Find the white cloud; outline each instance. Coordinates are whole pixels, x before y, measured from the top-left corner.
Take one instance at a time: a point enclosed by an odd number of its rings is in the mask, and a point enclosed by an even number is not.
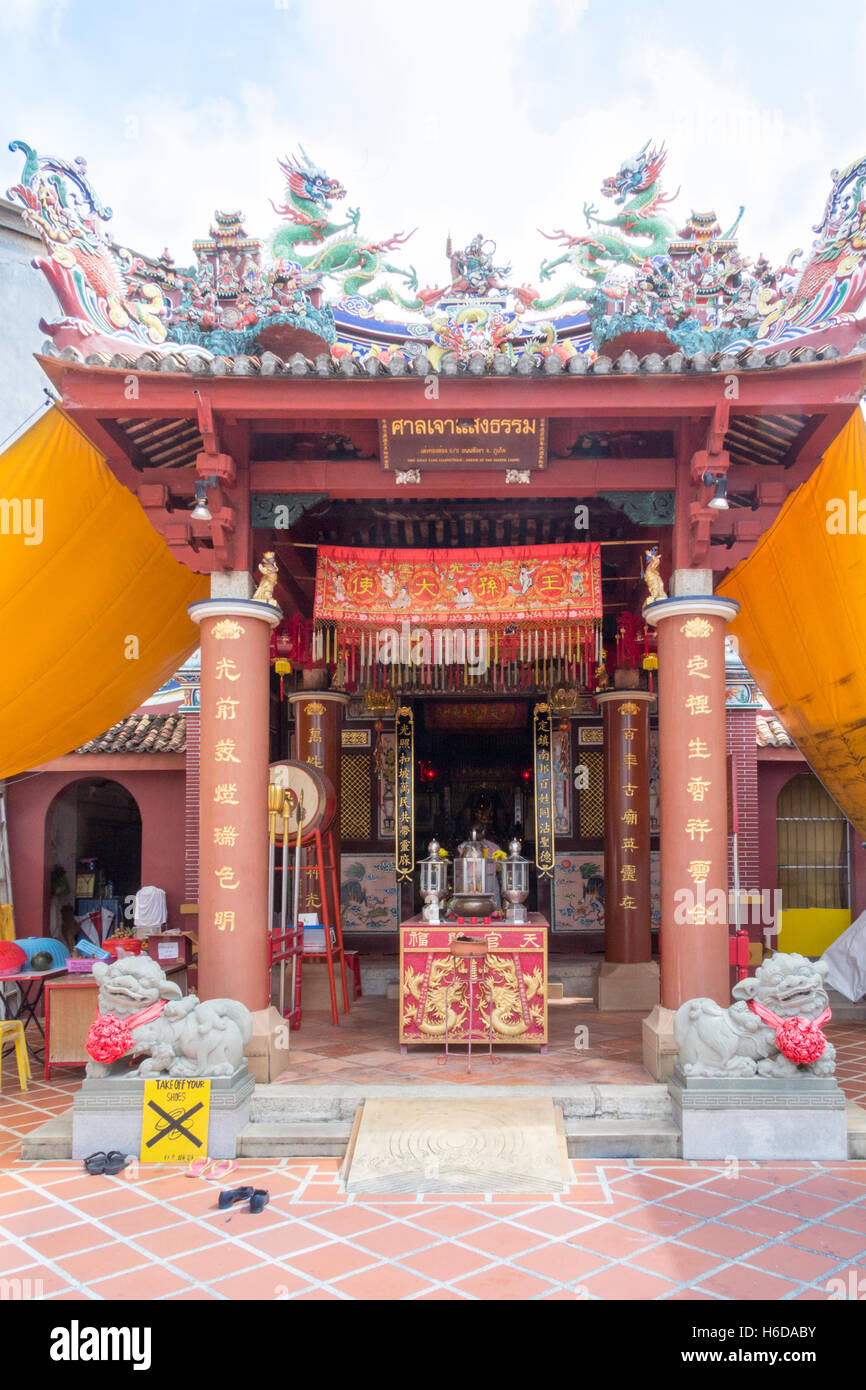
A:
[[[668,212],[679,226],[692,210],[714,209],[726,227],[745,203],[741,247],[780,261],[795,244],[807,249],[829,185],[829,171],[860,151],[832,148],[824,112],[802,92],[778,105],[770,82],[768,99],[746,88],[734,59],[715,52],[710,62],[688,44],[645,43],[638,34],[620,30],[603,109],[582,104],[579,75],[592,50],[586,27],[593,15],[580,0],[527,0],[518,10],[487,0],[441,0],[435,9],[404,5],[397,25],[391,0],[326,7],[299,0],[288,10],[273,10],[272,44],[286,78],[279,88],[264,79],[217,85],[201,99],[149,88],[141,71],[123,108],[95,96],[91,108],[53,95],[49,83],[20,92],[14,129],[2,131],[66,158],[84,152],[98,193],[115,209],[114,235],[141,250],[157,254],[167,242],[179,264],[192,261],[191,240],[207,231],[214,209],[244,211],[250,233],[268,238],[279,223],[267,200],[283,201],[283,186],[276,160],[299,144],[349,191],[335,213],[361,206],[361,232],[373,241],[420,228],[393,260],[416,267],[421,285],[445,282],[445,235],[461,246],[478,230],[498,241],[497,261],[512,262],[514,283],[538,283],[538,265],[552,250],[536,229],[584,232],[583,202],[594,202],[604,218],[613,210],[600,196],[600,182],[649,139],[668,144],[665,188],[683,191]],[[554,42],[556,62],[576,80],[551,83],[537,58]],[[19,176],[20,160],[6,155],[7,183]]]
[[[52,42],[57,42],[62,18],[67,6],[67,0],[2,0],[0,7],[0,36],[15,38],[49,37]]]

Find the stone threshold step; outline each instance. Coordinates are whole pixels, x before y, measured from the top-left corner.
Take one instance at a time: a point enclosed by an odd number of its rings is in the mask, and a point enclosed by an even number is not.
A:
[[[72,1123],[73,1113],[71,1108],[53,1117],[22,1138],[22,1159],[31,1160],[43,1160],[70,1159],[72,1155]]]
[[[246,1125],[238,1134],[238,1158],[344,1158],[353,1124],[345,1121],[319,1121],[317,1122],[284,1124],[274,1123],[259,1123]]]
[[[319,1120],[350,1120],[358,1106],[368,1099],[418,1099],[443,1100],[471,1094],[476,1099],[497,1100],[549,1096],[566,1118],[633,1119],[641,1121],[669,1120],[673,1112],[667,1085],[652,1083],[644,1085],[564,1085],[556,1083],[504,1086],[472,1085],[469,1089],[461,1082],[443,1082],[427,1083],[421,1088],[409,1084],[367,1085],[352,1083],[313,1085],[274,1083],[256,1086],[251,1105],[251,1122],[298,1123]]]
[[[283,1119],[267,1116],[251,1122],[239,1132],[239,1156],[260,1158],[307,1157],[342,1157],[348,1143],[356,1111],[373,1090],[388,1098],[395,1089],[412,1090],[408,1088],[357,1088],[354,1098],[345,1095],[327,1101],[332,1113],[317,1113]],[[680,1132],[668,1115],[649,1112],[640,1115],[582,1114],[573,1112],[565,1115],[565,1130],[569,1156],[584,1158],[680,1157]],[[27,1161],[70,1160],[72,1149],[72,1108],[50,1119],[22,1138],[22,1159]],[[847,1103],[848,1159],[866,1159],[866,1111],[854,1102]],[[526,1088],[471,1088],[473,1098],[491,1091],[526,1094]],[[466,1090],[455,1084],[451,1091]],[[561,1091],[556,1104],[563,1105]],[[646,1091],[649,1087],[628,1088]],[[616,1088],[596,1087],[597,1091]]]
[[[846,1116],[848,1143],[848,1159],[866,1159],[866,1110],[855,1102],[848,1100],[846,1104]]]
[[[610,1159],[625,1158],[643,1159],[650,1158],[679,1158],[681,1154],[681,1134],[672,1120],[633,1120],[592,1118],[566,1121],[565,1132],[569,1157]]]

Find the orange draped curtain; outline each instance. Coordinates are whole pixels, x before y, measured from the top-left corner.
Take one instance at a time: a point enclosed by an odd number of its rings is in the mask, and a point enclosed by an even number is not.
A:
[[[187,604],[208,596],[209,581],[178,563],[148,521],[136,498],[114,478],[101,455],[57,408],[52,408],[0,456],[0,777],[7,777],[69,752],[111,727],[149,697],[198,646],[198,631],[186,613]]]
[[[797,746],[834,800],[862,835],[866,836],[866,425],[859,407],[825,454],[814,474],[790,496],[775,522],[753,551],[723,582],[718,592],[741,603],[740,613],[728,629],[739,641],[740,655]]]

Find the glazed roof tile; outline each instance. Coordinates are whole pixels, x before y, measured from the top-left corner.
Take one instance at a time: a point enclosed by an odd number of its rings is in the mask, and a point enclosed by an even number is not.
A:
[[[641,357],[628,350],[614,358],[599,354],[594,357],[578,352],[564,360],[554,352],[526,351],[512,356],[502,353],[478,353],[461,362],[454,354],[443,358],[437,372],[423,350],[412,356],[398,349],[383,354],[323,353],[311,359],[297,353],[285,360],[268,351],[260,355],[215,356],[195,346],[173,351],[149,351],[139,354],[97,352],[86,356],[70,345],[59,351],[50,340],[44,344],[43,355],[79,364],[125,371],[181,373],[204,377],[237,376],[327,377],[428,376],[510,376],[708,374],[737,370],[756,371],[837,359],[844,354],[832,342],[818,347],[783,348],[764,354],[751,346],[740,352],[697,353],[690,357],[678,351],[663,357],[655,352]],[[866,355],[866,336],[858,342],[850,356]]]
[[[157,715],[133,714],[116,724],[107,732],[75,750],[76,754],[137,753],[184,753],[186,749],[186,728],[185,717],[181,714]]]
[[[787,733],[778,719],[771,711],[765,715],[757,714],[756,723],[756,741],[758,747],[795,747],[794,742]]]

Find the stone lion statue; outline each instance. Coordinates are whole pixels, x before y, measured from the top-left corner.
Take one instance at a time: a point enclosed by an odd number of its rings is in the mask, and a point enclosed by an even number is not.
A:
[[[91,1056],[86,1068],[87,1077],[123,1076],[230,1077],[243,1062],[244,1050],[252,1034],[252,1017],[246,1006],[229,999],[200,1000],[194,996],[183,997],[177,985],[167,979],[163,969],[147,955],[123,957],[110,963],[94,962],[93,975],[98,984],[98,1017],[88,1035],[87,1049]],[[132,1069],[121,1059],[130,1055],[148,1054]]]
[[[801,1074],[828,1077],[835,1073],[835,1051],[819,1028],[831,1016],[824,981],[829,966],[822,961],[813,962],[798,954],[776,954],[764,961],[752,976],[733,986],[734,1003],[727,1010],[708,998],[690,999],[678,1009],[673,1023],[681,1070],[688,1077],[763,1077],[788,1078]]]

